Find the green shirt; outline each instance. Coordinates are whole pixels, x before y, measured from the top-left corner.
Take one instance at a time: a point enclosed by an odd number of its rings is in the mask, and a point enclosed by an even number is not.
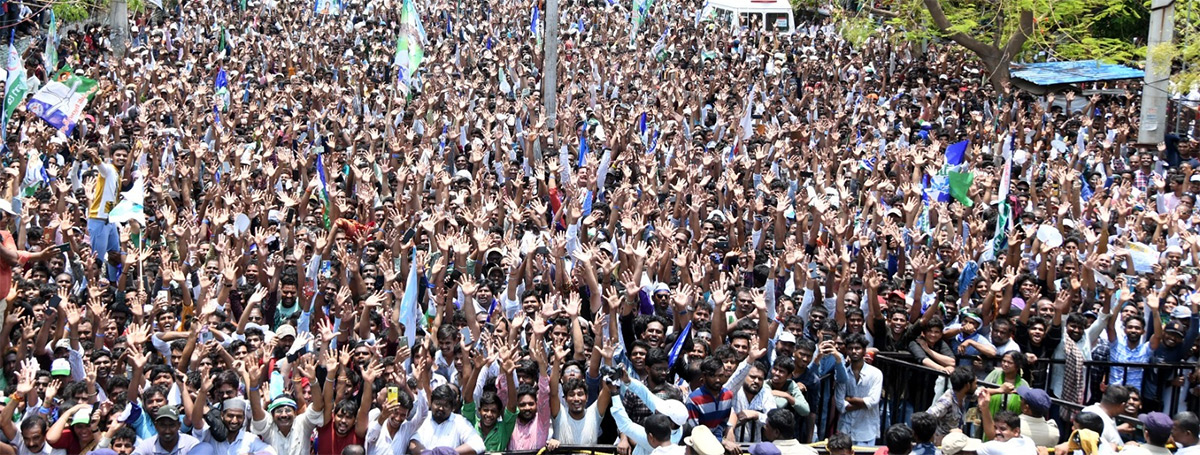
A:
[[[465,403],[462,409],[462,415],[472,423],[477,431],[483,438],[487,452],[502,452],[507,450],[517,419],[517,413],[505,409],[503,413],[503,417],[498,421],[491,431],[485,435],[480,425],[476,410],[477,404],[473,403]]]

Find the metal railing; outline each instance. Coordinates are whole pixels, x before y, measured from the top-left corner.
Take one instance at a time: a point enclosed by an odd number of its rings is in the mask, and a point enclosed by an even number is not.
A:
[[[881,429],[898,422],[906,423],[912,412],[926,410],[937,398],[934,385],[938,378],[949,376],[945,372],[916,363],[914,358],[908,352],[881,352],[875,356],[873,366],[882,370],[884,378],[901,378],[902,380],[885,381],[881,403]],[[1088,387],[1089,395],[1085,396],[1085,403],[1098,402],[1102,392],[1092,390],[1092,385],[1106,378],[1111,368],[1135,369],[1140,367],[1145,372],[1155,368],[1159,371],[1175,370],[1178,375],[1196,368],[1195,364],[1166,364],[1122,363],[1102,361],[1085,361],[1084,366],[1084,382]],[[1170,415],[1183,410],[1200,408],[1200,398],[1188,395],[1183,408],[1178,407],[1178,400],[1174,400],[1162,410]],[[1177,397],[1188,392],[1180,387],[1167,384],[1168,375],[1159,375],[1155,384],[1163,394]],[[1077,412],[1085,406],[1051,397],[1052,404],[1057,408]],[[1051,364],[1063,364],[1062,360],[1041,359],[1036,367],[1049,369]],[[1135,417],[1117,416],[1118,421],[1140,426],[1140,422]],[[996,387],[1000,385],[979,381],[979,386]],[[1070,422],[1059,422],[1059,428],[1070,428]],[[1059,413],[1053,408],[1048,418],[1057,418]],[[1149,380],[1148,375],[1143,375],[1142,391],[1146,389],[1145,382]],[[1033,384],[1043,389],[1046,384]]]
[[[492,452],[485,452],[489,455],[574,455],[578,454],[591,455],[620,455],[614,445],[563,445],[554,450],[541,449],[537,450]],[[824,446],[824,442],[816,444],[807,444],[820,454],[829,454]],[[855,447],[855,454],[870,454],[875,452],[876,448],[861,448]],[[753,444],[740,444],[741,450],[744,454],[748,454],[750,449]]]

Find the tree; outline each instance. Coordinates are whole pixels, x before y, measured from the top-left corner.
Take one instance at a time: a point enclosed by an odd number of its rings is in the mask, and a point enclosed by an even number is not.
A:
[[[1009,0],[997,2],[986,0],[893,0],[878,6],[862,8],[873,14],[889,18],[887,22],[903,32],[903,38],[912,41],[940,38],[954,42],[977,56],[987,72],[989,81],[998,88],[1006,86],[1010,78],[1009,66],[1014,61],[1029,61],[1046,59],[1069,60],[1092,59],[1123,63],[1139,58],[1140,52],[1134,43],[1136,39],[1144,40],[1148,14],[1145,6],[1138,0]]]

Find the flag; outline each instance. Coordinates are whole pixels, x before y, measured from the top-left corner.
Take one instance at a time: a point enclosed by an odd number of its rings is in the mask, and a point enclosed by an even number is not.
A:
[[[703,12],[708,6],[710,3],[706,0],[702,7],[697,10],[694,21],[694,27],[698,27],[702,19]]]
[[[871,157],[869,158],[865,158],[860,161],[860,167],[865,170],[873,172],[878,161],[878,157]]]
[[[537,34],[537,27],[539,19],[539,7],[535,4],[532,9],[530,27],[531,34]]]
[[[57,67],[58,60],[57,47],[57,22],[52,9],[47,10],[50,16],[50,22],[47,34],[45,52],[44,50],[43,59],[47,73],[52,73]]]
[[[671,29],[666,29],[652,48],[650,52],[651,57],[661,62],[665,60],[667,55],[666,50],[666,43],[665,41]]]
[[[646,113],[642,112],[639,117],[639,132],[644,136],[647,130],[646,117]]]
[[[589,150],[586,139],[586,123],[584,128],[580,135],[580,143],[577,163],[577,167],[581,168],[585,165],[586,161],[586,157]]]
[[[397,40],[395,57],[393,65],[398,66],[398,79],[408,85],[407,81],[411,79],[418,69],[424,57],[424,53],[420,37],[423,31],[420,25],[418,14],[411,0],[404,0],[401,12],[401,28]]]
[[[969,196],[969,191],[974,179],[973,173],[967,172],[948,172],[947,175],[950,195],[961,204],[967,207],[973,206],[973,202]]]
[[[160,9],[164,9],[162,4],[162,0],[148,0],[149,2]],[[169,34],[168,32],[168,36],[169,38]]]
[[[950,186],[948,176],[941,174],[931,177],[926,177],[923,192],[923,198],[927,203],[938,202],[949,202],[950,198]]]
[[[418,267],[416,254],[416,250],[414,247],[409,272],[406,281],[400,307],[399,316],[399,323],[403,324],[404,328],[404,337],[408,340],[410,349],[416,338],[417,315],[418,313],[417,303],[418,291],[418,280],[417,271]],[[405,359],[405,369],[409,368],[409,363],[412,359]]]
[[[323,164],[323,153],[318,153],[316,161],[316,167],[321,187],[321,195],[324,208],[324,220],[326,227],[330,227],[330,221],[328,217],[329,196],[327,182],[327,176],[325,168]]]
[[[109,222],[116,223],[124,223],[131,220],[136,221],[142,226],[146,226],[146,219],[143,206],[144,200],[144,179],[140,177],[135,180],[131,189],[121,193],[121,201],[110,211],[109,218]]]
[[[230,97],[230,93],[228,89],[228,77],[226,71],[222,68],[221,68],[215,78],[215,93],[220,100],[219,109],[223,111],[228,109]]]
[[[683,328],[669,352],[669,367],[673,367],[674,364],[683,346],[684,342],[689,335],[692,324],[690,320],[687,325]]]
[[[7,63],[6,66],[7,76],[3,116],[2,122],[5,132],[7,123],[13,112],[23,99],[28,90],[24,65],[18,52],[14,44],[15,40],[10,41]]]
[[[44,120],[57,130],[70,134],[89,100],[97,90],[98,86],[95,80],[79,76],[70,76],[65,82],[49,81],[31,98],[27,106],[28,110]]]
[[[946,163],[951,166],[956,166],[962,164],[965,153],[969,145],[969,140],[965,140],[948,146],[946,150]]]

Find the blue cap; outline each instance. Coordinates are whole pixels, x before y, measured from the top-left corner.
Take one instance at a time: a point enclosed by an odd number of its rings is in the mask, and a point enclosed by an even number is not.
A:
[[[1021,386],[1016,389],[1016,393],[1021,397],[1024,402],[1028,405],[1036,412],[1044,416],[1048,413],[1051,406],[1051,401],[1049,396],[1043,389],[1037,389],[1026,386]]]
[[[1140,414],[1139,419],[1143,424],[1147,432],[1153,435],[1163,437],[1170,435],[1174,425],[1173,421],[1167,414],[1160,412],[1153,412],[1145,414]]]

